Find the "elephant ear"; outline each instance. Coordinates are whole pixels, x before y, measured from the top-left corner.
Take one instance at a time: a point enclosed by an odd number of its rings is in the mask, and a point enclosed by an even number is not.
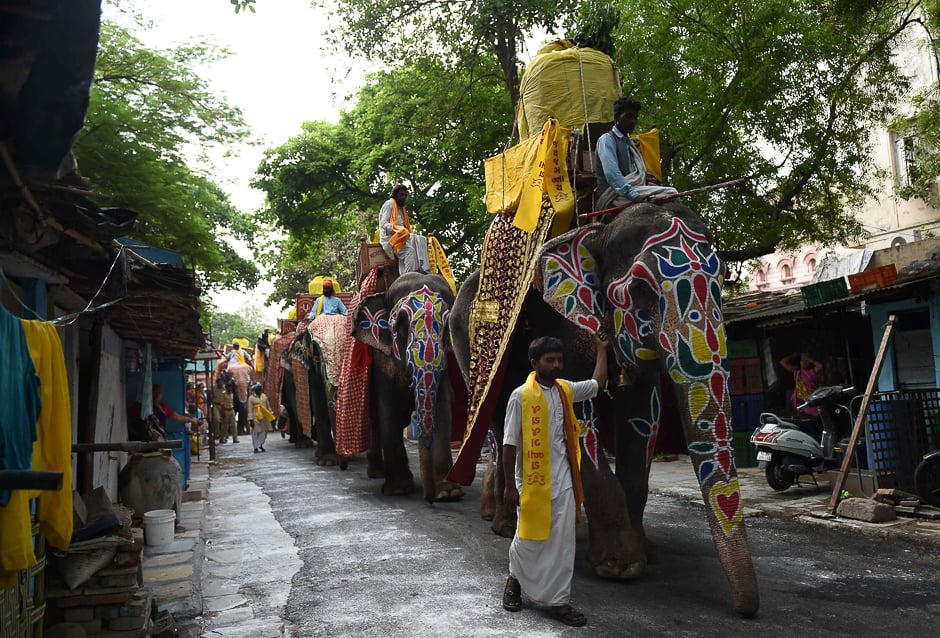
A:
[[[392,356],[392,335],[390,329],[388,311],[384,293],[369,295],[359,303],[353,321],[352,333],[355,338],[369,346],[378,350],[389,356]]]
[[[596,223],[588,226],[577,228],[545,243],[539,253],[534,286],[541,291],[546,302],[569,321],[595,334],[601,330],[604,307],[604,298],[601,291],[600,278],[596,260],[584,243],[602,228],[602,224]]]

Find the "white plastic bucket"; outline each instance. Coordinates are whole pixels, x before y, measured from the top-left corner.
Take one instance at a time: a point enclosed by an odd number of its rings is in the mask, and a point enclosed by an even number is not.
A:
[[[175,510],[166,509],[148,511],[144,515],[144,519],[145,539],[146,545],[153,546],[163,545],[172,542],[174,538],[175,520],[176,515]]]

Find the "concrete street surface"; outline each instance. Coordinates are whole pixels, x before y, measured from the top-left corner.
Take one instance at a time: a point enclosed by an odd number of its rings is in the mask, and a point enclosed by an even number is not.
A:
[[[354,458],[347,471],[316,466],[312,449],[296,449],[278,435],[268,437],[267,453],[253,454],[249,441],[219,446],[217,464],[194,463],[191,490],[205,498],[189,504],[183,523],[191,528],[159,554],[147,549],[144,584],[155,587],[161,607],[174,611],[182,636],[280,637],[483,637],[612,636],[858,636],[933,635],[940,624],[940,548],[916,534],[865,535],[855,526],[805,524],[773,509],[778,502],[795,511],[812,508],[794,503],[825,500],[811,488],[775,495],[755,469],[742,472],[742,493],[749,504],[747,526],[763,601],[757,618],[743,621],[732,612],[729,588],[704,521],[703,510],[687,458],[654,464],[646,529],[660,550],[660,561],[634,582],[609,582],[594,577],[586,563],[587,525],[579,526],[572,602],[589,618],[586,628],[569,628],[548,617],[545,611],[526,604],[520,613],[508,613],[500,606],[510,540],[495,536],[479,515],[479,479],[461,502],[427,505],[420,494],[397,498],[380,496],[381,480],[367,479],[365,457]],[[189,577],[181,569],[162,578],[154,562],[192,564]],[[417,469],[415,443],[408,443],[413,472]],[[937,537],[937,527],[917,534]]]

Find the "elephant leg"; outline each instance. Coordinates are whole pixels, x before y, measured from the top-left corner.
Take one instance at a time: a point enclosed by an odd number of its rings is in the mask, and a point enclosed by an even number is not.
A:
[[[598,445],[598,451],[592,455],[582,448],[581,476],[585,495],[584,504],[588,522],[589,545],[587,555],[588,562],[599,577],[621,580],[637,578],[642,574],[648,561],[646,550],[629,517],[625,493],[611,469],[603,451]]]
[[[616,475],[625,495],[627,515],[638,540],[646,554],[647,563],[656,563],[658,559],[656,546],[646,537],[643,521],[649,490],[648,477],[660,421],[661,410],[660,368],[657,361],[641,364],[633,384],[617,394],[617,414],[627,416],[627,422],[618,424],[616,432]]]
[[[371,382],[372,394],[371,400],[372,418],[378,421],[385,473],[382,491],[383,495],[404,495],[413,493],[415,489],[414,478],[409,466],[408,458],[404,445],[404,429],[410,422],[410,416],[413,409],[412,396],[407,379],[397,371],[391,358],[378,352],[374,354]]]
[[[318,466],[335,466],[340,464],[341,458],[336,452],[335,442],[333,436],[333,425],[330,412],[325,380],[320,372],[320,362],[315,358],[315,363],[308,376],[311,407],[316,420],[315,439],[317,443],[316,460]]]
[[[302,429],[296,401],[296,388],[293,376],[290,372],[285,372],[283,376],[281,396],[282,401],[288,414],[289,426],[289,443],[299,444],[302,436]]]
[[[370,425],[370,439],[369,448],[366,454],[367,462],[367,476],[370,478],[383,478],[385,475],[385,467],[382,449],[381,424],[375,412],[374,404],[369,407],[373,412],[373,416]]]
[[[491,529],[497,535],[508,538],[514,538],[517,524],[517,512],[515,508],[508,508],[504,502],[504,495],[507,478],[505,474],[502,461],[503,457],[503,440],[506,406],[510,390],[505,388],[505,396],[501,397],[494,412],[491,423],[491,429],[496,442],[495,467],[494,479],[492,483],[492,498],[495,504],[494,515],[491,522]],[[514,480],[514,476],[507,479]]]
[[[480,506],[480,514],[483,519],[490,522],[494,519],[497,505],[495,495],[496,465],[495,455],[491,454],[488,457],[487,466],[482,480]]]

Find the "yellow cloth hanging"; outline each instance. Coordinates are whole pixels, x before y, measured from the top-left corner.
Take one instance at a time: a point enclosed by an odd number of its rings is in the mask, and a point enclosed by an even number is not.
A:
[[[646,165],[647,172],[654,175],[661,183],[663,179],[662,172],[659,129],[654,128],[646,132],[636,135],[631,135],[631,137],[637,144]]]
[[[31,528],[29,500],[39,497],[38,515],[40,532],[52,546],[62,550],[68,550],[73,530],[72,479],[71,462],[71,409],[66,368],[60,339],[53,324],[41,321],[22,321],[25,337],[37,374],[41,378],[40,392],[42,407],[37,424],[37,441],[33,444],[32,469],[39,471],[63,471],[63,486],[59,491],[14,490],[8,505],[0,510],[0,587],[11,587],[15,582],[16,572],[36,564]]]
[[[521,392],[521,449],[516,451],[522,458],[522,492],[520,496],[519,537],[534,540],[545,540],[549,538],[551,522],[552,481],[551,474],[551,448],[548,407],[544,392],[532,371],[526,381]],[[569,382],[560,379],[556,381],[563,406],[565,436],[577,513],[577,521],[580,522],[583,490],[580,474],[580,449],[577,430],[577,422],[573,409],[573,394]]]
[[[452,290],[453,294],[457,294],[456,282],[448,260],[444,251],[440,243],[436,237],[430,236],[428,240],[429,273],[434,274],[440,274],[447,282]]]
[[[515,210],[513,225],[528,233],[534,232],[541,208],[543,194],[549,196],[555,212],[551,235],[556,236],[568,230],[572,220],[575,202],[568,176],[567,163],[567,150],[570,129],[559,126],[557,119],[550,118],[544,125],[540,134],[498,156],[488,159],[485,165],[487,184],[487,209],[491,212],[507,212]]]

